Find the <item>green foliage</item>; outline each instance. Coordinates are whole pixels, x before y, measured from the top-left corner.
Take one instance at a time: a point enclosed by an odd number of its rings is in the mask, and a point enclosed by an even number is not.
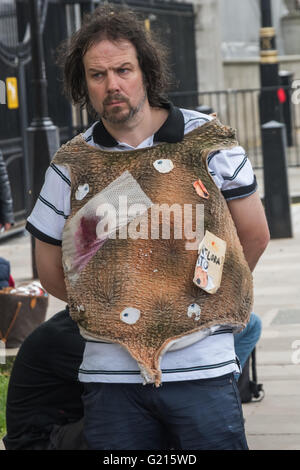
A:
[[[9,377],[2,374],[0,374],[0,439],[2,439],[6,432],[5,413],[6,400]]]
[[[1,440],[6,433],[6,420],[5,422],[6,405],[7,391],[9,380],[10,375],[14,360],[14,357],[8,357],[5,364],[0,364],[0,438]]]

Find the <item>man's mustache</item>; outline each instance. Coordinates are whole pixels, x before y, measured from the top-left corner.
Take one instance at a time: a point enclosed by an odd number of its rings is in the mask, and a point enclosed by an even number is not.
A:
[[[117,95],[110,96],[106,98],[103,102],[104,105],[108,105],[116,101],[120,102],[124,102],[128,103],[128,100],[126,98],[119,94],[115,94]]]

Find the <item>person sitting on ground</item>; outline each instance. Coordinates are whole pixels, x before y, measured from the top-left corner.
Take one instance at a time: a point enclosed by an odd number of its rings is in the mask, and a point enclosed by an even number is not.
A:
[[[10,262],[5,259],[1,257],[0,258],[0,290],[6,287],[14,287],[15,285],[14,279],[10,273]]]
[[[83,386],[78,380],[78,372],[83,356],[85,341],[79,333],[78,328],[66,309],[58,313],[35,329],[24,341],[15,359],[9,383],[6,410],[6,419],[7,433],[3,440],[6,450],[83,450],[87,448],[82,434],[83,407],[81,400]]]

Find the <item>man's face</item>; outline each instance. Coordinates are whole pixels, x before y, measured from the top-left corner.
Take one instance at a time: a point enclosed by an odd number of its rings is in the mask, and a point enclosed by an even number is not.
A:
[[[147,100],[147,96],[142,73],[138,61],[136,50],[132,43],[126,40],[121,40],[117,42],[112,42],[109,40],[104,39],[89,48],[83,58],[87,86],[90,100],[93,107],[102,118],[111,124],[119,124],[128,122],[141,110]]]

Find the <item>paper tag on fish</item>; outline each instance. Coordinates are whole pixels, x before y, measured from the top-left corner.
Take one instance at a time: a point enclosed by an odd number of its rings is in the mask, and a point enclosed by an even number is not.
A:
[[[226,250],[226,242],[210,232],[206,230],[205,235],[198,248],[198,255],[193,282],[199,287],[208,293],[213,294],[219,289],[221,282]]]

